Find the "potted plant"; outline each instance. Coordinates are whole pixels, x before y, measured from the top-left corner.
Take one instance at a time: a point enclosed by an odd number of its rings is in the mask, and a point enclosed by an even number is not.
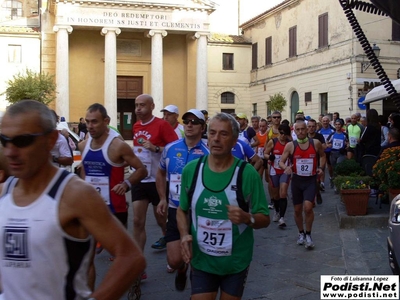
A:
[[[341,185],[345,182],[353,178],[354,177],[359,177],[365,175],[365,173],[361,166],[354,160],[352,159],[347,159],[343,161],[334,166],[334,176],[333,181],[335,188],[335,192],[340,193],[341,188],[342,189]],[[366,178],[358,178],[358,180],[362,180],[366,181],[368,179]]]
[[[369,185],[372,179],[370,176],[339,176],[342,178],[336,178],[336,184],[339,184],[339,180],[341,182],[340,187],[340,193],[343,201],[345,205],[346,209],[348,215],[365,215],[367,212],[368,203],[370,195],[371,190]]]
[[[379,186],[379,190],[385,194],[385,196],[389,196],[390,201],[396,196],[400,193],[400,146],[385,149],[382,153],[379,160],[378,159],[373,168],[373,174],[374,180],[376,185]]]

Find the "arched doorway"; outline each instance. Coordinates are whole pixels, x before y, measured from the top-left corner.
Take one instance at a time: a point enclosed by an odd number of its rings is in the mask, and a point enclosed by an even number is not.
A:
[[[295,120],[295,116],[297,112],[299,109],[299,96],[297,92],[295,91],[294,91],[291,96],[291,122],[294,122]]]

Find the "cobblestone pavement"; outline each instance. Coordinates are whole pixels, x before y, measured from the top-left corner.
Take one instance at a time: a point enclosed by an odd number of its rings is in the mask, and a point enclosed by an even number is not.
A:
[[[255,231],[255,243],[253,260],[250,270],[243,299],[320,299],[320,275],[391,275],[387,256],[386,239],[388,235],[387,226],[378,226],[370,228],[361,228],[339,229],[338,208],[343,209],[338,195],[328,187],[323,194],[323,203],[314,207],[315,217],[312,235],[315,245],[314,250],[306,250],[304,246],[296,245],[298,231],[293,218],[293,206],[289,200],[286,218],[287,227],[283,229],[278,228],[277,223],[272,222],[268,228]],[[151,208],[147,215],[147,243],[145,251],[147,262],[147,271],[148,279],[142,281],[142,300],[177,299],[190,299],[190,281],[184,292],[177,292],[174,288],[174,280],[175,274],[166,273],[166,252],[152,249],[151,244],[161,236],[161,232],[156,223]],[[99,281],[111,263],[108,259],[108,255],[105,251],[95,257],[98,279]],[[389,210],[387,204],[383,204],[381,209],[375,203],[375,199],[371,198],[369,205],[369,215],[361,217],[366,218],[378,214],[386,218]],[[130,212],[130,225],[132,222]]]

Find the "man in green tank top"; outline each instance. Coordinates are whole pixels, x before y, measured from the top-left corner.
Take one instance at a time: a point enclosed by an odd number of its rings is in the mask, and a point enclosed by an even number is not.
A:
[[[191,264],[192,300],[201,299],[215,299],[220,288],[222,299],[241,299],[253,253],[253,229],[266,228],[270,222],[268,206],[261,179],[254,167],[234,157],[231,153],[231,149],[236,143],[239,133],[239,125],[231,115],[223,113],[219,113],[210,120],[208,130],[208,143],[211,154],[187,164],[183,171],[179,207],[177,213],[177,220],[181,238],[181,247],[184,261]],[[190,214],[190,223],[186,216]]]

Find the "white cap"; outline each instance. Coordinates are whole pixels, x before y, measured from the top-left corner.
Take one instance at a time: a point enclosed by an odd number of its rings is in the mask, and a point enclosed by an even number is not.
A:
[[[161,112],[167,111],[171,113],[179,114],[179,111],[177,106],[173,105],[167,105],[165,108],[160,111]]]
[[[195,115],[198,119],[205,121],[205,117],[203,113],[200,110],[196,109],[191,109],[187,111],[182,117],[182,119],[185,119],[185,117],[187,114],[191,114]]]

